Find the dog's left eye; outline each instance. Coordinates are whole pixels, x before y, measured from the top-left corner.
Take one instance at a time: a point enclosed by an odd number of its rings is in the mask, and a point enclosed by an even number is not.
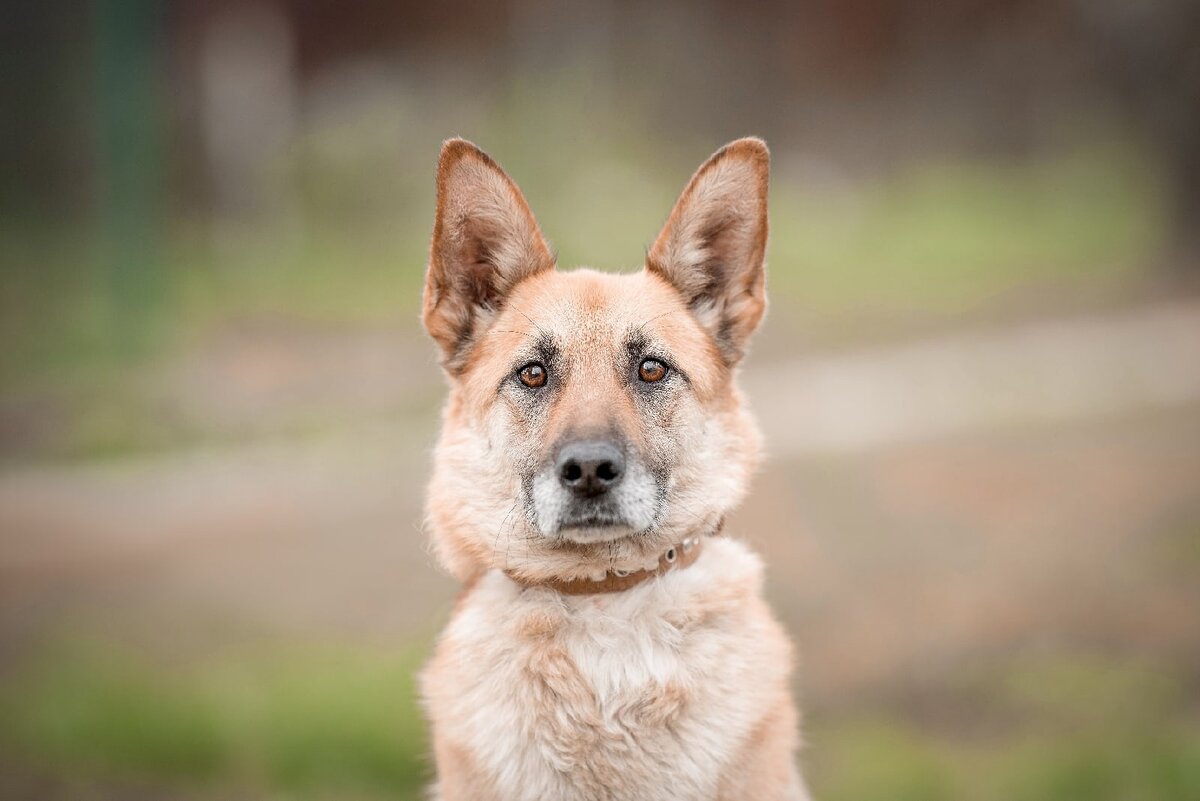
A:
[[[530,388],[539,388],[545,385],[547,378],[547,372],[545,367],[537,361],[524,366],[518,373],[519,380],[526,386]]]
[[[639,377],[643,382],[654,383],[662,380],[667,375],[668,369],[665,364],[655,359],[645,359],[640,363],[638,373]]]

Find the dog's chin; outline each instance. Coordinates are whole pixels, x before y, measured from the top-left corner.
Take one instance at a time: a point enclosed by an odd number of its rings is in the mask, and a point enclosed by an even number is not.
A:
[[[626,523],[620,521],[600,520],[586,520],[574,521],[560,525],[557,533],[560,540],[576,544],[589,544],[613,542],[632,537],[641,533]]]

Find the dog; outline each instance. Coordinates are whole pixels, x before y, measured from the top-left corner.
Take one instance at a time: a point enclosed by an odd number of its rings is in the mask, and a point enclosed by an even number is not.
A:
[[[449,388],[428,491],[426,517],[434,555],[465,586],[419,682],[431,728],[437,777],[430,796],[441,801],[764,801],[809,799],[796,765],[797,715],[789,690],[793,648],[762,597],[762,563],[743,542],[720,535],[725,515],[742,499],[759,457],[761,437],[734,380],[749,339],[764,317],[769,152],[762,140],[732,141],[703,164],[688,183],[638,273],[616,275],[584,269],[561,271],[520,190],[493,159],[464,139],[446,141],[438,162],[436,215],[423,300],[422,321],[439,348]]]

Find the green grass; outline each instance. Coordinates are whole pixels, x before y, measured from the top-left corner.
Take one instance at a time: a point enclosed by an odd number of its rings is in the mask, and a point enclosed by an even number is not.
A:
[[[1164,215],[1152,175],[1128,153],[1100,149],[1035,163],[942,162],[913,166],[873,185],[842,191],[817,191],[799,185],[775,184],[773,196],[771,263],[775,290],[787,292],[802,307],[822,314],[843,309],[882,312],[908,310],[929,314],[963,314],[1015,290],[1045,288],[1070,291],[1108,286],[1142,270],[1162,245]]]
[[[1016,656],[970,676],[965,669],[950,685],[923,697],[939,710],[880,702],[872,709],[819,717],[809,725],[810,746],[806,756],[819,797],[828,801],[1017,801],[1183,801],[1200,797],[1200,720],[1188,686],[1195,679],[1180,665],[1100,655],[1051,653],[1034,656]]]
[[[8,679],[0,692],[0,743],[46,772],[99,780],[143,780],[185,788],[240,788],[279,797],[329,798],[358,797],[416,798],[427,777],[423,728],[415,701],[413,674],[419,662],[418,654],[358,648],[281,648],[230,655],[179,667],[94,644],[54,649]]]
[[[428,778],[424,726],[415,703],[412,678],[419,654],[360,646],[279,646],[172,665],[94,641],[51,649],[7,677],[0,689],[0,745],[38,770],[79,782],[139,782],[219,797],[240,792],[283,798],[415,799]],[[807,723],[806,772],[817,798],[836,801],[1186,801],[1200,797],[1200,723],[1189,703],[1187,672],[1141,661],[1048,653],[1036,658],[1015,658],[913,705],[880,700],[852,709],[827,708]],[[956,715],[938,716],[935,706],[955,705]]]
[[[1200,726],[1174,723],[1160,727],[1056,736],[1037,732],[980,742],[924,731],[910,721],[876,717],[809,726],[812,743],[806,755],[815,796],[826,801],[1186,801],[1200,797]]]

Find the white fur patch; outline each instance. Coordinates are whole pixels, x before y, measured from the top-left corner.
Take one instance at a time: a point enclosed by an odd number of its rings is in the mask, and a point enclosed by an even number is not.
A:
[[[659,511],[659,497],[653,477],[638,459],[629,459],[623,480],[611,491],[616,515],[626,523],[622,526],[591,529],[573,528],[565,538],[578,542],[596,542],[622,538],[647,530],[655,521]],[[544,469],[533,479],[531,497],[537,529],[544,537],[553,538],[560,535],[562,523],[572,500],[572,492],[562,485],[553,469]]]

